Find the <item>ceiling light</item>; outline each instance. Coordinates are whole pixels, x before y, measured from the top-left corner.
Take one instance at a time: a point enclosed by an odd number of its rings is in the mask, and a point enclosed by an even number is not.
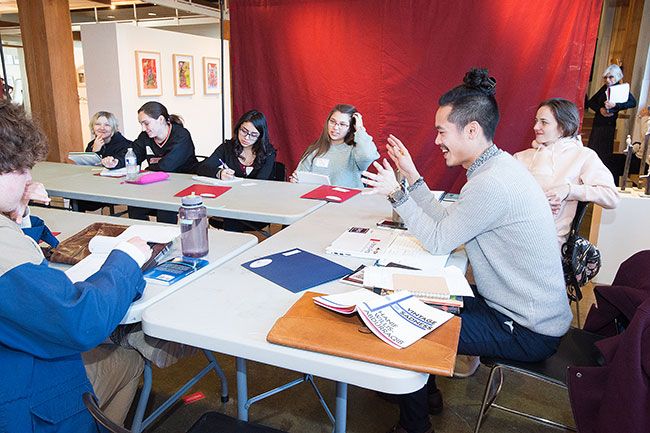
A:
[[[148,16],[155,16],[158,14],[151,12],[150,13],[149,11]]]
[[[116,18],[115,17],[114,15],[107,15],[107,18],[112,19]]]
[[[116,9],[116,5],[112,4],[111,3],[110,8],[111,10],[115,10]]]

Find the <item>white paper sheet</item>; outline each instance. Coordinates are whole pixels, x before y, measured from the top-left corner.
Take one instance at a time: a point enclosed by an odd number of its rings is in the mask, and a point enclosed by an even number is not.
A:
[[[609,102],[614,103],[622,103],[627,102],[629,97],[630,87],[629,83],[623,83],[621,84],[615,85],[608,88],[609,96]]]
[[[363,285],[366,287],[376,287],[390,290],[394,290],[393,283],[393,278],[394,274],[425,276],[444,277],[451,296],[464,296],[473,297],[474,295],[463,273],[456,266],[450,266],[435,272],[418,270],[411,270],[394,267],[371,266],[364,269],[364,280]]]

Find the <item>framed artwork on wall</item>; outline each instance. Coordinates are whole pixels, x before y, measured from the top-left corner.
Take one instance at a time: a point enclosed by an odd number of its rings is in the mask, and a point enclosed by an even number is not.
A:
[[[157,96],[162,95],[161,66],[161,58],[159,52],[140,51],[135,51],[136,65],[136,71],[138,86],[138,96]]]
[[[204,92],[206,94],[216,94],[220,93],[220,79],[219,75],[220,67],[220,59],[212,57],[203,57],[203,70]]]
[[[194,80],[193,55],[185,55],[173,54],[174,88],[175,95],[190,95],[194,94],[195,85]]]

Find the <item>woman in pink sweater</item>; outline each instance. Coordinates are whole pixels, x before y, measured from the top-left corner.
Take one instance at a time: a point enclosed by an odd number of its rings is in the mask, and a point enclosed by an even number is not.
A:
[[[577,133],[579,125],[579,113],[575,103],[561,98],[552,98],[541,103],[537,111],[534,125],[535,139],[532,143],[532,148],[517,153],[513,156],[523,163],[539,183],[546,194],[554,216],[560,246],[566,241],[572,220],[575,214],[578,201],[593,202],[607,209],[615,208],[619,200],[618,193],[611,173],[592,149],[584,147]]]

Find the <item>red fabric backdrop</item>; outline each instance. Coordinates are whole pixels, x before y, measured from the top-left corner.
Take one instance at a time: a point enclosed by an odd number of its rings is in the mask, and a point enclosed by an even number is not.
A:
[[[292,172],[306,146],[320,136],[328,111],[337,103],[351,103],[363,114],[366,127],[384,156],[387,135],[391,133],[402,139],[410,150],[420,171],[433,188],[458,191],[466,179],[460,168],[446,169],[441,153],[435,145],[434,117],[438,98],[450,88],[461,83],[464,73],[473,66],[487,67],[497,81],[497,97],[502,117],[494,141],[503,149],[513,153],[528,147],[533,137],[532,126],[537,104],[547,97],[565,97],[582,106],[594,50],[602,0],[548,0],[541,2],[514,0],[485,1],[475,0],[440,1],[426,0],[232,0],[231,5],[231,49],[234,119],[253,107],[263,111],[268,117],[271,140],[279,150],[279,158]]]

